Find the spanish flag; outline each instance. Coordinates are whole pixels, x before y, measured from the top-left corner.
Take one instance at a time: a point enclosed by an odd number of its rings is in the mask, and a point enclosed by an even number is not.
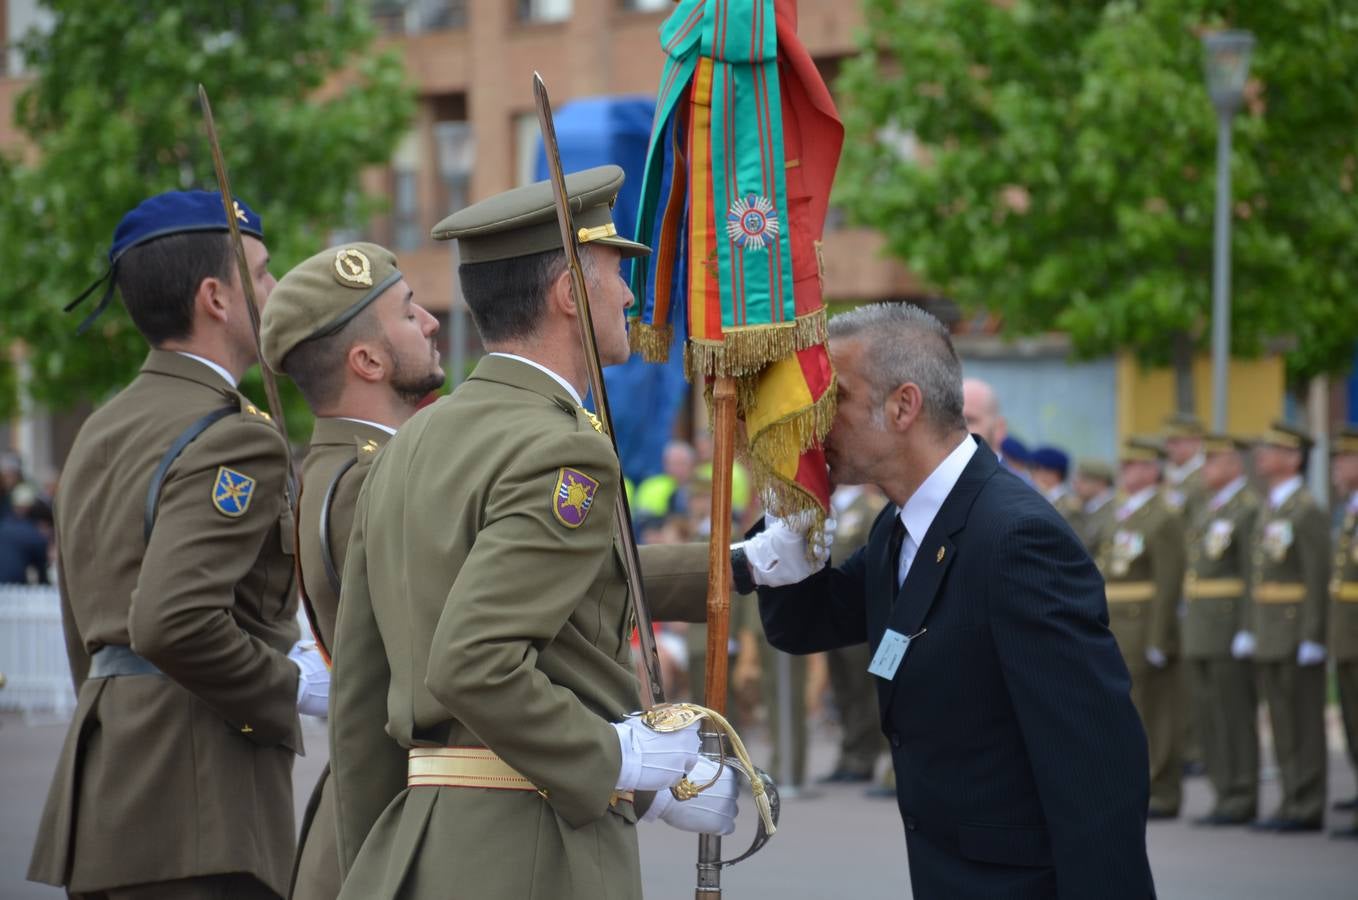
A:
[[[747,439],[746,457],[769,510],[779,516],[812,510],[819,521],[828,510],[830,488],[821,443],[834,417],[834,374],[826,349],[820,249],[829,195],[843,140],[843,128],[829,92],[797,35],[795,0],[681,0],[659,31],[666,59],[639,205],[637,237],[654,248],[646,266],[634,266],[631,286],[636,297],[630,331],[633,347],[651,361],[665,360],[676,326],[686,337],[686,370],[691,381],[734,375]]]

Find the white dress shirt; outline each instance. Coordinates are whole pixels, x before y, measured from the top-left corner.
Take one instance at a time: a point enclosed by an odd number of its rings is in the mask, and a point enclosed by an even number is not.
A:
[[[1209,505],[1210,511],[1214,512],[1222,508],[1234,498],[1245,486],[1248,479],[1242,475],[1221,489],[1212,499]]]
[[[919,541],[927,532],[976,450],[976,442],[969,433],[925,480],[899,511],[900,518],[906,529],[898,563],[897,584],[898,588],[904,583],[919,547]]]
[[[550,376],[564,388],[578,405],[583,406],[582,398],[572,384],[555,372],[534,360],[513,354],[501,352],[493,352],[487,355],[507,358],[519,361],[535,368]]]
[[[201,356],[184,351],[174,351],[181,355],[199,362],[208,367],[221,376],[233,389],[238,386],[238,382],[236,378],[222,366],[215,362]]]
[[[1157,489],[1154,484],[1128,497],[1116,512],[1116,518],[1118,522],[1124,521],[1146,504],[1154,495]]]
[[[1271,510],[1277,510],[1303,485],[1303,479],[1299,474],[1269,489],[1269,499]]]
[[[352,417],[342,416],[338,418],[362,424],[367,425],[380,430],[390,435],[396,435],[396,429],[378,422]]]

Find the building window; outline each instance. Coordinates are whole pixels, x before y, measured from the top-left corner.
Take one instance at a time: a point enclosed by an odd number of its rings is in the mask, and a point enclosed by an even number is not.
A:
[[[475,144],[470,123],[463,121],[441,121],[434,124],[433,129],[440,178],[444,189],[444,205],[443,214],[451,214],[469,205],[471,177],[475,159]]]
[[[572,0],[517,0],[518,19],[523,22],[540,23],[560,22],[570,18],[572,11]]]
[[[516,187],[537,182],[536,171],[540,140],[539,123],[535,112],[515,114],[513,121]]]
[[[419,174],[421,167],[421,143],[418,132],[412,131],[405,136],[396,149],[392,164],[392,216],[394,249],[398,252],[417,249],[424,244],[424,230],[421,226],[419,202]]]
[[[372,9],[373,19],[384,33],[394,35],[411,34],[466,27],[468,0],[375,0]]]
[[[5,9],[0,16],[0,68],[0,76],[17,77],[25,74],[23,54],[17,44],[33,30],[43,34],[51,30],[55,21],[54,14],[37,0],[5,0]]]

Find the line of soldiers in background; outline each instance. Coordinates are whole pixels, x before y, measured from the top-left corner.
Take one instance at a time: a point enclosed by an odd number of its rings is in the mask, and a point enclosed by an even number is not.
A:
[[[1345,427],[1332,442],[1331,474],[1343,511],[1339,532],[1332,540],[1330,520],[1303,485],[1310,435],[1281,422],[1257,439],[1205,432],[1195,417],[1175,416],[1161,435],[1131,437],[1121,446],[1117,471],[1102,461],[1080,461],[1067,488],[1067,457],[1056,448],[1043,448],[1030,455],[1031,478],[1083,540],[1106,578],[1110,623],[1133,679],[1133,698],[1147,730],[1152,771],[1150,818],[1177,818],[1186,746],[1195,742],[1216,796],[1214,809],[1196,823],[1217,826],[1252,824],[1255,829],[1273,832],[1319,831],[1323,828],[1327,761],[1324,718],[1327,660],[1334,659],[1350,762],[1358,769],[1358,426]],[[1267,705],[1283,796],[1273,814],[1257,820],[1259,785],[1258,701]],[[1358,838],[1358,818],[1330,832],[1337,837]],[[1336,804],[1336,809],[1355,810],[1353,799]]]

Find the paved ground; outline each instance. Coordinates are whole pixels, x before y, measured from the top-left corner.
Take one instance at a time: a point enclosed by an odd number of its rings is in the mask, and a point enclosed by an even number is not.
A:
[[[726,872],[722,884],[731,898],[852,898],[856,900],[899,900],[910,895],[902,829],[894,803],[865,799],[857,787],[821,789],[816,796],[786,801],[779,833],[760,855]],[[1280,837],[1255,834],[1242,830],[1203,830],[1186,824],[1187,819],[1206,812],[1211,794],[1202,778],[1188,781],[1184,820],[1151,824],[1148,841],[1160,897],[1170,900],[1278,900],[1351,900],[1358,895],[1358,843],[1314,835]],[[66,729],[59,723],[26,722],[17,716],[3,715],[0,724],[0,900],[48,900],[63,896],[59,891],[22,881],[48,782]],[[649,898],[691,897],[697,838],[649,823],[642,830],[643,869]],[[313,752],[295,768],[299,811],[323,762],[325,742],[322,729],[312,721],[307,728],[307,743]],[[1330,772],[1331,797],[1354,795],[1354,775],[1334,744]],[[834,751],[828,733],[814,743],[811,761],[813,773],[829,769]],[[757,761],[768,759],[766,742],[756,739],[748,742]],[[1265,783],[1264,810],[1276,802],[1276,783]],[[753,811],[746,802],[741,817]]]

